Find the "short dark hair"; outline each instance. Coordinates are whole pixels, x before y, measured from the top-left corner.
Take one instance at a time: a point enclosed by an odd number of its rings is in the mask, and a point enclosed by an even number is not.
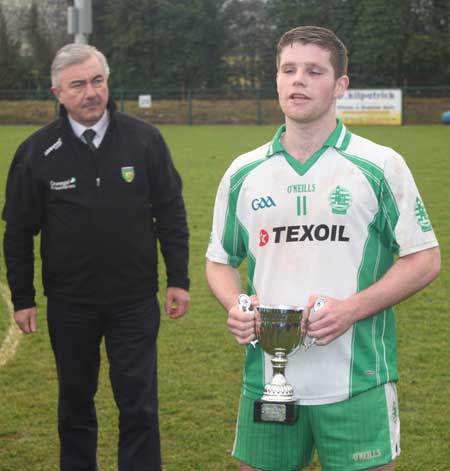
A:
[[[326,28],[315,26],[301,26],[290,30],[284,34],[280,39],[277,46],[277,52],[276,61],[278,70],[280,63],[280,56],[285,47],[291,46],[295,43],[310,44],[314,44],[330,52],[330,60],[334,70],[336,79],[347,74],[348,64],[348,54],[347,49],[343,43],[334,32]]]

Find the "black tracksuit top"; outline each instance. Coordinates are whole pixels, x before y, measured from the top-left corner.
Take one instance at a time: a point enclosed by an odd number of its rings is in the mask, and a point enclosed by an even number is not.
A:
[[[4,250],[8,278],[15,310],[35,306],[33,239],[33,235],[41,234],[42,276],[45,294],[56,299],[75,303],[108,304],[137,301],[155,294],[158,288],[157,257],[157,239],[160,244],[166,267],[168,286],[189,289],[188,268],[188,232],[185,209],[181,191],[181,180],[174,166],[168,149],[158,130],[149,124],[119,112],[110,103],[110,123],[99,148],[95,152],[74,135],[64,109],[61,117],[33,134],[18,148],[9,171],[3,217],[6,222]]]

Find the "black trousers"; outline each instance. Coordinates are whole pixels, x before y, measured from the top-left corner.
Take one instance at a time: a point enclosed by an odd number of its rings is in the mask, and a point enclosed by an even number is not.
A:
[[[97,423],[94,399],[97,389],[100,364],[100,343],[104,337],[109,366],[109,374],[115,400],[119,410],[119,440],[118,453],[119,471],[161,471],[161,465],[157,389],[157,363],[156,342],[160,321],[160,314],[158,302],[155,296],[147,300],[125,305],[86,305],[63,302],[53,299],[48,300],[47,318],[51,343],[55,358],[59,385],[58,416],[58,426],[61,448],[60,463],[61,471],[96,471]]]

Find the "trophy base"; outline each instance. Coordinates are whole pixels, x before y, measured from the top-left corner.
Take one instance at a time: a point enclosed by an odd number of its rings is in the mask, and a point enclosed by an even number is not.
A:
[[[298,420],[298,408],[296,405],[295,401],[287,402],[271,402],[260,400],[256,400],[254,403],[254,422],[259,423],[274,423],[292,425]]]

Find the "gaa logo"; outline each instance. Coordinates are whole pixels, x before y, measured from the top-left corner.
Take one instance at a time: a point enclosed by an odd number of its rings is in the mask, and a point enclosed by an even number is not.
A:
[[[262,197],[260,198],[256,198],[252,200],[251,205],[252,209],[255,211],[266,208],[275,207],[276,205],[273,199],[269,196],[265,197],[267,198]]]
[[[269,235],[267,231],[263,229],[261,229],[259,233],[259,246],[262,247],[266,245],[269,241]]]

